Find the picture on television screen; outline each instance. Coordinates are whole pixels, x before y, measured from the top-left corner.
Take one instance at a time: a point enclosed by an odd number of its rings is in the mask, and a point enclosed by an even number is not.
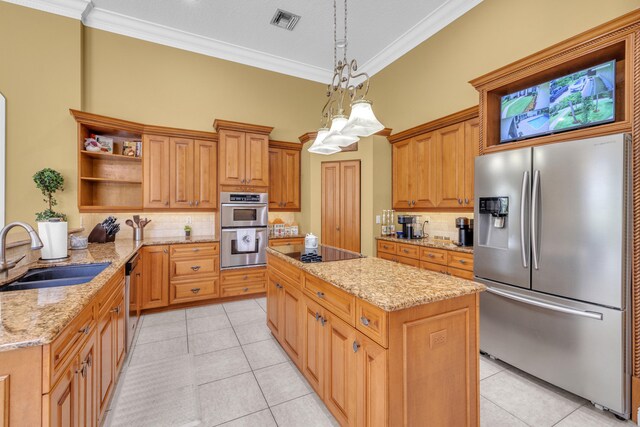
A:
[[[501,97],[501,143],[582,127],[615,121],[615,61],[610,61],[605,63],[526,89]]]

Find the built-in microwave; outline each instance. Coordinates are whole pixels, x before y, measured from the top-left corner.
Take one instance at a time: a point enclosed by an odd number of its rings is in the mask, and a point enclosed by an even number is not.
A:
[[[221,228],[236,227],[266,227],[268,223],[268,201],[266,193],[237,193],[223,192],[221,195]]]

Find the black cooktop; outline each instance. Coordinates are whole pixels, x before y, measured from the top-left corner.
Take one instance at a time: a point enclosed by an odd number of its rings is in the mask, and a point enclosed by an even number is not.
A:
[[[316,249],[305,249],[305,245],[287,245],[285,246],[278,246],[270,248],[280,252],[292,258],[305,263],[325,262],[345,260],[360,258],[363,255],[328,246],[321,245]]]

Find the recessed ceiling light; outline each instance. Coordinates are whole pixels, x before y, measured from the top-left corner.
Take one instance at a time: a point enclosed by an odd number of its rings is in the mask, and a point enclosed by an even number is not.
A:
[[[270,22],[272,25],[292,31],[297,23],[301,17],[298,15],[279,9],[278,8]]]

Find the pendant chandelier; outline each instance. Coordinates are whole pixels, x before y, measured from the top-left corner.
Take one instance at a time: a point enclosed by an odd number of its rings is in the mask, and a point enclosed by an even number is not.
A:
[[[307,150],[312,153],[328,155],[340,152],[342,147],[348,146],[356,142],[362,137],[370,136],[384,129],[384,125],[379,122],[372,111],[372,102],[366,99],[369,88],[369,74],[359,71],[356,59],[347,60],[347,0],[344,0],[344,39],[339,41],[337,37],[337,0],[334,0],[333,7],[334,29],[334,72],[332,80],[328,86],[326,95],[328,99],[322,110],[322,124],[313,143]],[[350,113],[348,117],[345,113],[345,100],[348,96],[346,101],[350,103]],[[343,58],[338,61],[337,54],[339,46],[343,51]]]

